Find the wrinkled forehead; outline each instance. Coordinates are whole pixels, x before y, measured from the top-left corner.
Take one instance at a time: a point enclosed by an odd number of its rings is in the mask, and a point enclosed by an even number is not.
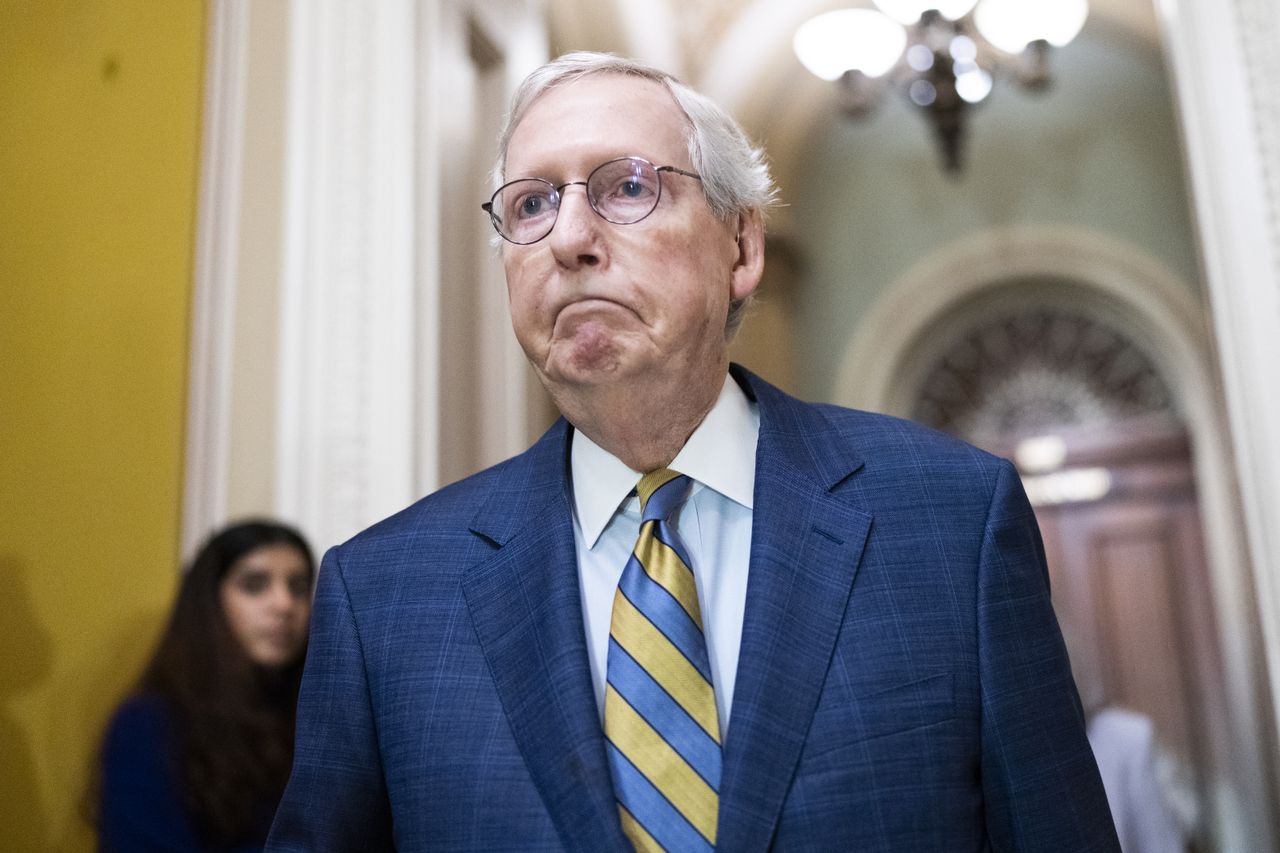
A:
[[[504,173],[509,178],[532,175],[556,178],[555,172],[587,168],[616,157],[638,155],[661,165],[690,166],[688,144],[690,121],[665,85],[647,78],[613,73],[601,73],[582,76],[556,85],[541,93],[529,106],[512,131],[506,154]]]

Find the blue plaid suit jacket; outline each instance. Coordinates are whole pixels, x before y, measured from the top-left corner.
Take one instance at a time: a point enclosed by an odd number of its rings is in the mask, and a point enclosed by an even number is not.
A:
[[[885,416],[801,403],[735,366],[734,375],[759,405],[760,419],[750,574],[732,721],[726,736],[718,848],[727,851],[1119,851],[1050,599],[1040,535],[1011,465],[935,432]],[[576,571],[567,458],[568,426],[561,420],[528,452],[433,494],[328,553],[320,570],[310,645],[300,700],[295,766],[267,848],[280,851],[421,850],[629,850],[619,826],[588,664]]]

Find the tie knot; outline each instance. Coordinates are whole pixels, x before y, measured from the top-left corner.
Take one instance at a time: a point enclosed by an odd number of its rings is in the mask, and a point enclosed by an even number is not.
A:
[[[640,501],[643,521],[668,519],[684,501],[687,496],[691,482],[688,477],[670,469],[662,468],[644,475],[635,488]]]

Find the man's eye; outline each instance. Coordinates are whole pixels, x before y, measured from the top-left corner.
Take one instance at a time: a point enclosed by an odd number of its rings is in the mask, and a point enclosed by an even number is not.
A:
[[[551,204],[545,194],[536,193],[526,195],[521,198],[516,206],[516,217],[525,219],[536,217],[545,213]]]
[[[641,177],[631,176],[622,178],[612,184],[609,190],[603,197],[603,201],[622,202],[626,203],[635,201],[648,202],[653,198],[656,188]]]

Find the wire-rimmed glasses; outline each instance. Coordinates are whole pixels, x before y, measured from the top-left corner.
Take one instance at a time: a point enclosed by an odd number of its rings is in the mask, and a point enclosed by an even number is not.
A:
[[[584,185],[588,202],[597,215],[613,224],[634,224],[646,218],[656,209],[662,193],[662,173],[669,172],[701,180],[701,175],[672,166],[657,166],[640,157],[622,157],[605,162],[591,171],[585,181],[571,181],[557,186],[542,178],[524,178],[509,182],[498,189],[489,201],[480,206],[488,214],[497,233],[505,240],[520,245],[535,243],[550,234],[556,222],[563,192],[569,186]]]

